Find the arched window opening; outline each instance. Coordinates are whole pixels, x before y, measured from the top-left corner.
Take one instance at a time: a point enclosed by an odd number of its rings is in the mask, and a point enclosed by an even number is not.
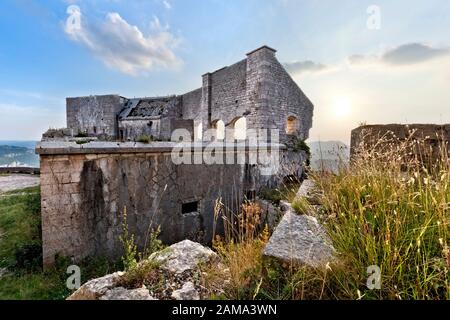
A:
[[[199,122],[195,122],[194,127],[194,140],[197,141],[202,141],[203,135],[203,125],[201,121],[197,121]]]
[[[225,125],[224,121],[220,120],[214,122],[213,128],[214,127],[216,131],[216,140],[224,140],[225,138]]]
[[[297,118],[293,116],[289,116],[291,117],[288,117],[286,125],[286,134],[291,135],[297,135],[299,131],[299,122]]]
[[[234,138],[237,140],[245,140],[247,136],[247,122],[245,117],[242,117],[234,121]]]

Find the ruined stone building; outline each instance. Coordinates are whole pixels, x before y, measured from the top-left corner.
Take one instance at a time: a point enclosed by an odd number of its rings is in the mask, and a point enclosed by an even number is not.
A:
[[[288,135],[294,135],[305,140],[312,125],[313,106],[308,99],[275,57],[275,50],[265,46],[247,54],[247,58],[233,65],[202,76],[202,87],[185,94],[165,97],[128,99],[117,95],[95,96],[72,98],[67,98],[67,125],[76,135],[82,132],[90,135],[122,140],[134,140],[141,135],[149,135],[158,140],[170,140],[172,131],[177,128],[191,129],[199,139],[205,129],[218,127],[233,128],[239,119],[246,118],[247,128],[268,129],[280,129],[281,140],[285,141]]]
[[[64,139],[45,139],[35,148],[41,159],[42,224],[44,265],[52,265],[57,254],[71,257],[76,261],[92,255],[115,258],[122,253],[120,238],[124,210],[128,213],[128,224],[140,249],[146,246],[150,229],[161,226],[161,239],[169,244],[188,238],[209,244],[214,234],[222,229],[221,222],[213,218],[216,200],[222,201],[229,210],[237,212],[243,199],[255,195],[262,188],[278,183],[287,176],[301,176],[308,153],[291,146],[297,141],[307,139],[312,123],[313,105],[277,60],[274,49],[264,46],[247,54],[247,58],[235,64],[202,76],[202,87],[185,94],[163,97],[130,99],[117,95],[94,96],[67,98],[67,127]],[[239,126],[249,129],[270,129],[279,131],[281,145],[280,166],[272,177],[262,177],[259,165],[241,164],[175,164],[170,157],[175,143],[170,141],[172,131],[181,128],[187,129],[195,140],[200,141],[206,129],[216,129],[216,140],[223,140],[223,130]],[[73,140],[86,135],[97,139],[88,143]],[[142,135],[152,137],[153,142],[147,144],[137,142]]]

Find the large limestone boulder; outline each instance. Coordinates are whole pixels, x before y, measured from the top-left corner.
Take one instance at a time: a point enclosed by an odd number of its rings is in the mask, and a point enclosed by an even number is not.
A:
[[[118,287],[107,291],[104,295],[99,298],[99,300],[156,300],[150,295],[149,290],[144,287],[145,288],[131,289],[126,289],[122,287]]]
[[[67,299],[70,300],[155,300],[155,297],[159,299],[192,300],[199,300],[202,295],[202,287],[199,279],[202,272],[200,266],[204,264],[212,263],[215,269],[222,268],[220,264],[220,260],[217,254],[210,249],[189,240],[185,240],[153,254],[147,260],[142,262],[138,267],[144,267],[147,262],[155,262],[155,267],[157,272],[164,281],[164,285],[156,289],[151,287],[133,288],[125,288],[124,281],[120,281],[126,278],[126,273],[120,272],[116,273],[100,278],[91,280],[82,286]]]
[[[96,300],[100,298],[106,294],[110,290],[117,286],[121,278],[125,274],[122,272],[116,272],[116,273],[104,276],[100,278],[94,279],[89,281],[83,285],[76,291],[72,295],[67,298],[67,300]]]
[[[288,263],[292,262],[302,264],[313,267],[323,267],[333,259],[333,254],[334,250],[325,232],[315,218],[307,215],[301,215],[295,214],[291,208],[286,213],[275,230],[270,239],[263,252],[264,256],[274,257]]]
[[[200,300],[200,295],[193,282],[189,281],[183,285],[181,289],[176,290],[172,293],[171,297],[176,300]]]
[[[148,258],[160,264],[160,268],[176,275],[182,274],[187,271],[192,271],[198,268],[199,265],[203,263],[213,262],[218,260],[218,255],[210,249],[201,245],[201,244],[188,240],[183,241],[175,244],[162,251],[153,254]]]

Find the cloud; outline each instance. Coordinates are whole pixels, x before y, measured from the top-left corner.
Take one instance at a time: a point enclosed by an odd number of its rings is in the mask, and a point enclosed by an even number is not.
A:
[[[431,46],[419,43],[407,43],[409,44],[404,44],[389,50],[379,56],[373,55],[354,55],[348,58],[349,63],[355,65],[380,63],[387,65],[394,65],[398,66],[403,65],[412,65],[422,63],[443,56],[450,55],[450,48],[435,48]]]
[[[111,12],[107,14],[105,20],[99,23],[95,23],[88,21],[84,17],[79,7],[75,5],[70,5],[67,10],[69,16],[63,29],[70,39],[85,46],[105,63],[109,67],[120,71],[124,73],[134,75],[148,71],[157,67],[172,68],[179,66],[182,61],[175,55],[174,50],[181,41],[169,31],[169,26],[162,27],[158,19],[155,16],[151,24],[152,32],[149,36],[144,35],[138,27],[131,25],[116,12]]]
[[[163,0],[163,2],[162,2],[165,8],[169,10],[172,8],[172,7],[171,3],[167,0]]]
[[[289,72],[296,75],[308,72],[312,73],[317,72],[325,71],[329,67],[323,64],[314,62],[310,60],[305,61],[288,63],[284,63],[284,66],[288,72]]]
[[[450,49],[446,48],[445,49],[435,48],[423,44],[417,43],[413,43],[409,44],[406,44],[398,47],[385,53],[382,57],[382,61],[389,64],[395,64],[399,65],[420,63],[441,56],[450,54]]]

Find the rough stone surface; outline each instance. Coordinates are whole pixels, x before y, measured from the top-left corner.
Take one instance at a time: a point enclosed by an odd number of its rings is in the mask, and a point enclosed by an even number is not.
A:
[[[100,278],[94,279],[89,281],[83,285],[69,297],[68,296],[67,300],[96,300],[103,296],[110,290],[117,286],[122,275],[124,274],[121,272],[116,272],[116,273],[104,276]]]
[[[118,287],[107,291],[104,295],[99,298],[99,300],[156,300],[149,294],[149,290],[145,288],[141,288],[129,290],[122,287]]]
[[[267,165],[261,164],[265,159],[259,158],[260,164],[237,164],[235,151],[225,150],[234,157],[233,163],[199,164],[175,164],[170,153],[175,143],[164,142],[148,144],[95,141],[83,144],[64,142],[39,144],[36,149],[41,159],[42,226],[44,266],[52,265],[56,254],[73,257],[77,261],[89,256],[97,255],[115,258],[121,255],[122,247],[119,240],[124,209],[127,208],[129,229],[135,235],[139,249],[143,249],[150,229],[161,226],[161,238],[167,245],[187,238],[203,243],[210,243],[213,235],[215,200],[220,199],[230,211],[237,211],[240,201],[248,194],[256,194],[264,186],[274,187],[287,176],[302,176],[306,153],[284,149],[281,153],[268,152],[267,158],[273,160]],[[273,49],[264,46],[247,54],[247,58],[233,65],[204,75],[201,88],[180,96],[129,99],[116,95],[67,98],[67,123],[71,135],[83,132],[102,140],[131,140],[142,134],[153,135],[159,138],[167,138],[172,129],[185,126],[189,134],[200,138],[205,130],[213,128],[220,119],[225,125],[225,129],[233,129],[237,120],[246,118],[247,129],[265,129],[279,132],[280,143],[285,144],[293,139],[307,139],[312,125],[313,105],[279,62]],[[219,234],[224,230],[220,218],[215,231]]]
[[[299,198],[303,198],[307,200],[308,200],[309,204],[314,205],[320,205],[322,193],[321,192],[317,187],[314,181],[308,179],[303,181],[297,193],[296,197]]]
[[[81,133],[87,133],[90,135],[102,135],[116,138],[117,136],[118,126],[117,115],[124,107],[125,99],[117,95],[101,95],[96,96],[92,96],[69,98],[66,99],[66,113],[68,130],[69,128],[72,136]]]
[[[140,250],[144,249],[150,228],[161,227],[160,239],[168,245],[186,239],[204,243],[211,241],[213,234],[215,201],[220,198],[228,206],[233,207],[238,197],[244,198],[244,165],[205,165],[175,165],[168,152],[146,152],[139,153],[95,153],[56,155],[41,155],[41,191],[43,254],[45,266],[53,265],[55,254],[74,257],[78,261],[89,256],[102,256],[114,259],[120,257],[123,249],[120,239],[122,233],[123,211],[127,209],[129,230],[134,234]],[[187,203],[197,203],[197,211],[184,212],[183,205]],[[222,226],[219,220],[216,231],[220,234]]]
[[[229,279],[229,272],[222,265],[216,253],[200,244],[186,240],[169,247],[154,254],[137,266],[139,267],[148,262],[157,262],[151,272],[157,272],[160,279],[164,279],[162,285],[153,286],[147,283],[149,287],[133,288],[128,288],[126,282],[121,280],[126,279],[126,273],[115,273],[101,278],[90,280],[68,298],[68,300],[155,300],[155,298],[163,300],[198,300],[202,298],[208,298],[207,293],[201,284],[201,277],[204,272],[200,266],[207,263],[218,272],[222,272],[224,283]],[[222,289],[218,288],[217,294]]]
[[[200,300],[200,296],[199,293],[192,282],[189,281],[185,283],[181,289],[173,291],[172,296],[173,299],[178,300]]]
[[[161,263],[160,268],[175,274],[181,274],[187,271],[192,271],[197,269],[199,264],[213,261],[219,258],[217,254],[210,249],[201,245],[201,244],[187,240],[177,243],[162,251],[154,254],[149,258]]]
[[[247,58],[232,65],[204,75],[202,79],[202,87],[182,95],[162,97],[128,99],[117,95],[110,95],[67,98],[67,125],[72,133],[86,132],[90,135],[124,139],[135,139],[142,133],[165,139],[170,138],[171,119],[192,120],[195,126],[203,131],[212,128],[220,120],[224,122],[227,128],[233,129],[237,118],[246,117],[248,128],[259,129],[279,129],[281,141],[285,142],[289,135],[295,135],[304,140],[308,138],[309,130],[312,126],[313,105],[277,59],[273,49],[264,46],[247,54]]]
[[[263,254],[266,256],[274,257],[286,262],[293,262],[315,267],[322,267],[332,260],[334,251],[326,234],[315,218],[305,215],[296,215],[292,210],[288,210],[275,230],[264,250]]]

